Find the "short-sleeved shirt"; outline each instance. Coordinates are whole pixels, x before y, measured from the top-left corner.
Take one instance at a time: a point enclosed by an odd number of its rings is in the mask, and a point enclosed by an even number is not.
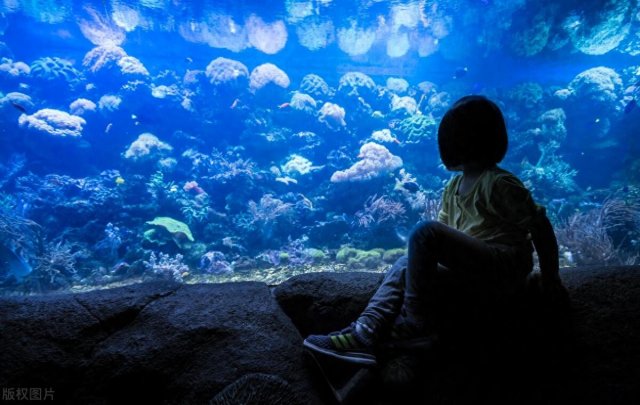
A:
[[[544,212],[544,208],[535,203],[530,192],[520,180],[513,174],[496,166],[484,171],[468,193],[464,195],[458,195],[457,191],[463,176],[459,174],[451,180],[444,190],[441,209],[438,216],[439,221],[471,236],[487,242],[510,246],[530,246],[530,232],[533,219],[538,215]]]

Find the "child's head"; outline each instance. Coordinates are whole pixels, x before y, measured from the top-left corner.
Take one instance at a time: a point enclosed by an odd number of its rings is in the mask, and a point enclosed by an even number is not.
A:
[[[449,169],[457,168],[462,165],[471,163],[485,167],[490,167],[500,162],[506,154],[508,143],[508,138],[504,118],[498,106],[484,96],[473,95],[460,98],[446,113],[441,121],[438,131],[438,141],[440,156],[445,166]]]

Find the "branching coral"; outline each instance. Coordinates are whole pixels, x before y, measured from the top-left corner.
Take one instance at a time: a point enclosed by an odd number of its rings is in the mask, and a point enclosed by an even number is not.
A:
[[[143,262],[147,270],[151,271],[155,275],[161,278],[166,279],[173,280],[177,282],[183,282],[186,275],[189,274],[189,267],[183,263],[183,256],[180,254],[176,254],[173,258],[168,254],[160,252],[156,257],[155,252],[152,252],[148,261]]]
[[[604,202],[601,207],[591,209],[585,212],[578,212],[573,214],[555,230],[561,251],[577,265],[597,265],[632,264],[640,259],[639,253],[630,254],[621,250],[614,242],[610,234],[611,231],[622,223],[637,224],[640,218],[640,206],[626,203],[618,199],[609,199]]]
[[[364,208],[356,213],[355,216],[357,225],[361,227],[367,228],[380,225],[386,222],[401,220],[404,217],[406,210],[402,203],[393,200],[387,197],[374,195],[369,197],[364,204]]]
[[[85,10],[89,17],[89,19],[81,19],[79,22],[79,27],[82,33],[89,41],[98,46],[117,46],[123,43],[126,36],[124,31],[108,17],[100,14],[95,10],[89,6],[85,6]]]

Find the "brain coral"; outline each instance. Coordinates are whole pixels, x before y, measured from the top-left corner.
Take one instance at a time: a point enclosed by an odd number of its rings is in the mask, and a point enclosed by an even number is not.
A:
[[[246,85],[249,75],[249,71],[245,65],[238,61],[221,57],[218,57],[209,63],[204,74],[214,86],[228,86],[233,87]]]
[[[127,56],[126,52],[118,46],[114,45],[97,46],[86,53],[83,59],[83,66],[87,68],[91,73],[96,73],[104,69],[110,69],[118,64],[121,59]]]
[[[304,19],[302,23],[297,25],[296,32],[300,45],[301,45],[310,50],[316,50],[324,48],[335,41],[334,27],[332,21],[329,19],[322,19],[316,16],[312,16]]]
[[[62,137],[78,137],[82,135],[83,126],[87,123],[83,118],[69,114],[65,112],[53,109],[42,109],[32,115],[22,114],[19,118],[19,126],[25,127],[49,134],[50,135]]]
[[[303,93],[308,94],[315,98],[324,99],[332,95],[332,91],[322,77],[315,74],[306,74],[303,78],[300,84],[300,91]]]
[[[435,139],[436,121],[429,115],[416,114],[404,119],[395,127],[395,131],[401,135],[403,139],[409,142],[418,142],[424,139]]]
[[[569,83],[568,87],[572,94],[582,102],[586,101],[595,103],[601,107],[606,107],[611,108],[612,104],[616,102],[622,89],[622,79],[613,69],[601,66],[589,69],[579,74]]]
[[[73,67],[73,63],[67,60],[56,57],[44,57],[36,60],[31,64],[30,69],[31,77],[51,82],[62,82],[71,83],[80,78],[80,72]]]
[[[366,100],[371,97],[375,96],[376,84],[369,76],[360,72],[348,72],[341,77],[339,81],[338,92],[351,97],[362,97]]]
[[[285,89],[290,85],[290,80],[286,73],[275,65],[270,63],[265,63],[254,68],[250,76],[250,82],[249,86],[251,91],[254,93],[271,83]]]

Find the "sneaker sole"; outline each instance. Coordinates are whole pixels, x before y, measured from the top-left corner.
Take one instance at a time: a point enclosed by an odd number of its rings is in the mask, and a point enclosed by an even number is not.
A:
[[[365,366],[375,366],[377,363],[376,359],[374,355],[358,352],[337,352],[322,348],[311,343],[304,339],[303,346],[313,351],[324,354],[337,359]]]

